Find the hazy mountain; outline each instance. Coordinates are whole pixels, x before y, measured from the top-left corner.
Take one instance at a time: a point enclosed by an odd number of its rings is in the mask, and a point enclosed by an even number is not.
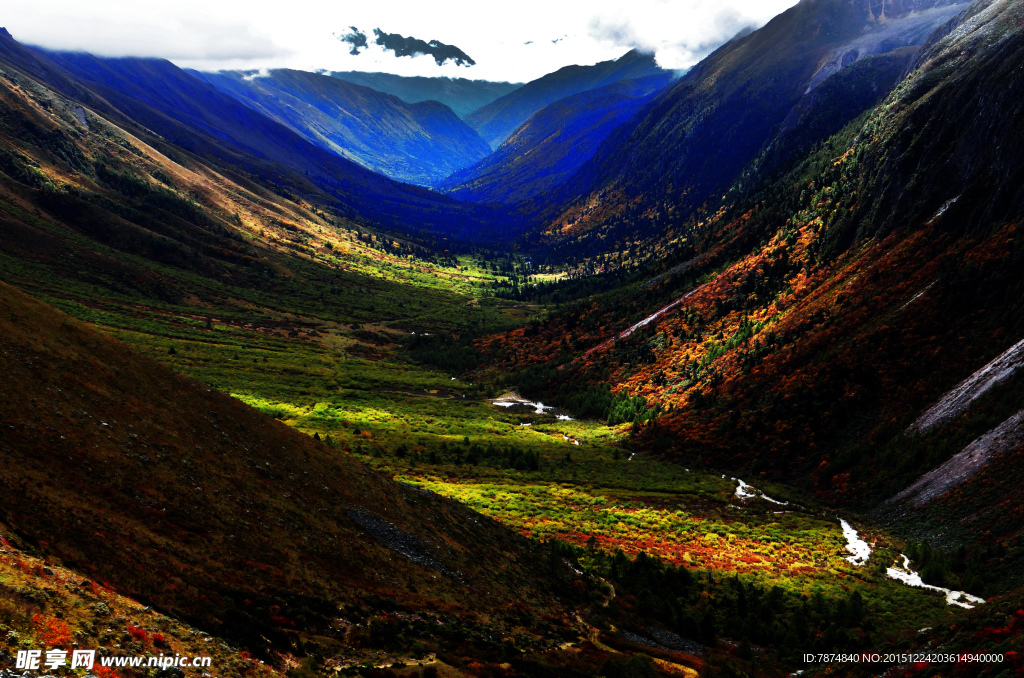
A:
[[[599,63],[591,66],[568,66],[530,82],[469,114],[465,119],[492,148],[496,148],[536,112],[553,103],[568,96],[623,80],[635,79],[666,73],[656,63],[653,56],[642,54],[634,50],[617,59]]]
[[[145,135],[160,135],[152,142],[158,145],[168,142],[232,170],[240,170],[333,207],[342,214],[412,233],[447,233],[464,228],[482,234],[503,221],[501,217],[420,188],[396,182],[307,141],[292,130],[162,59],[105,59],[82,53],[54,53],[22,46],[7,34],[0,36],[0,57],[49,85]],[[507,224],[492,232],[509,233]]]
[[[483,80],[471,80],[463,78],[433,77],[413,77],[382,73],[350,71],[324,73],[332,77],[393,95],[408,103],[416,103],[424,101],[438,101],[449,107],[459,116],[463,118],[471,112],[520,87],[523,83],[494,82]]]
[[[247,74],[239,72],[192,73],[213,86],[286,126],[313,143],[396,180],[431,187],[448,175],[485,157],[490,150],[477,134],[444,105],[433,101],[409,104],[394,96],[323,75],[279,68],[264,74]]]
[[[492,154],[475,165],[454,173],[441,186],[451,195],[463,200],[482,202],[516,203],[536,196],[569,179],[578,168],[595,153],[601,142],[619,126],[629,121],[652,96],[666,86],[671,77],[668,73],[639,79],[621,81],[564,98],[537,112]]]

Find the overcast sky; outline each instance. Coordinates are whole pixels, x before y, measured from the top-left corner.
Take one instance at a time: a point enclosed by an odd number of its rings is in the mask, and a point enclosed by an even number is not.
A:
[[[510,2],[471,0],[394,0],[362,1],[278,0],[271,2],[232,0],[92,0],[5,0],[2,21],[17,40],[50,48],[81,50],[108,56],[149,56],[166,58],[181,66],[204,70],[277,68],[382,71],[405,75],[446,76],[525,82],[569,64],[590,64],[617,57],[634,47],[655,53],[663,68],[686,69],[746,26],[759,26],[794,4],[795,0],[517,0]],[[429,55],[399,57],[374,43],[373,29],[455,46],[475,61],[475,65],[439,64]],[[357,54],[339,38],[352,33],[352,25],[368,37],[368,46]]]

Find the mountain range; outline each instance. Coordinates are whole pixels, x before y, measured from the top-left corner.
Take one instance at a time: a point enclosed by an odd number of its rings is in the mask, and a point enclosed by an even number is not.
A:
[[[636,79],[620,81],[563,98],[547,106],[534,114],[492,154],[470,167],[454,172],[439,186],[450,195],[471,202],[486,203],[494,202],[514,204],[533,198],[567,181],[596,152],[602,141],[622,125],[628,122],[647,101],[668,84],[671,75],[663,74]]]
[[[582,92],[602,87],[618,81],[648,77],[665,73],[657,64],[653,56],[633,50],[617,59],[598,63],[592,66],[567,66],[524,85],[473,111],[464,118],[492,148],[496,148],[503,142],[536,112],[561,99]]]
[[[451,108],[460,118],[465,118],[471,112],[520,87],[522,83],[497,82],[459,78],[437,77],[412,77],[383,73],[352,71],[333,71],[325,73],[332,77],[394,96],[408,103],[417,103],[425,101],[437,101]]]
[[[897,676],[1018,674],[1024,665],[1024,521],[1021,517],[1024,249],[1019,232],[1024,215],[1024,1],[803,0],[756,30],[739,34],[684,74],[667,73],[648,54],[564,69],[512,89],[460,82],[450,103],[403,100],[438,84],[367,75],[363,84],[300,71],[194,73],[157,59],[112,59],[25,47],[0,30],[0,356],[8,396],[0,406],[0,567],[1,666],[16,649],[72,641],[135,653],[180,652],[208,636],[226,675],[509,676],[865,676],[866,666],[834,658],[880,653],[869,672]],[[992,661],[909,662],[898,656],[937,651]]]
[[[408,104],[396,97],[331,77],[291,70],[272,70],[265,75],[236,72],[192,73],[218,89],[284,125],[312,143],[398,181],[430,187],[457,170],[483,159],[491,151],[481,138],[445,105],[433,100]]]

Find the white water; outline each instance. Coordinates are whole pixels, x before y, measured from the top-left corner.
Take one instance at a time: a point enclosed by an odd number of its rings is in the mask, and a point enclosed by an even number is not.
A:
[[[558,415],[557,418],[560,421],[575,421],[573,418],[567,415],[561,414],[563,415]]]
[[[985,603],[984,599],[959,591],[954,591],[946,588],[934,586],[924,583],[918,573],[910,569],[908,556],[901,554],[903,561],[903,567],[887,567],[887,576],[892,579],[900,581],[910,586],[939,591],[945,593],[947,604],[954,605],[967,609],[972,609],[976,606],[970,603],[981,604]]]
[[[789,502],[785,502],[773,499],[759,490],[749,485],[742,480],[737,478],[731,478],[738,483],[738,485],[735,493],[737,498],[744,499],[755,498],[759,496],[765,500],[778,505],[788,505]]]
[[[506,408],[516,406],[525,406],[535,408],[535,413],[542,415],[546,413],[546,411],[554,409],[554,406],[546,406],[541,402],[535,403],[524,400],[496,400],[492,402],[493,405]]]
[[[866,564],[871,554],[871,547],[859,537],[858,532],[845,520],[841,519],[840,523],[843,530],[844,535],[847,540],[847,550],[854,555],[846,557],[846,560],[857,566],[861,566]]]
[[[741,480],[734,478],[732,479],[738,482],[738,486],[735,493],[737,497],[743,499],[756,497],[757,495],[753,488]]]

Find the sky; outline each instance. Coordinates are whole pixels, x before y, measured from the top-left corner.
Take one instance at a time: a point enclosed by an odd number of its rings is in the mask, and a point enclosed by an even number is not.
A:
[[[322,1],[318,0],[179,0],[156,2],[149,0],[5,0],[4,25],[18,41],[53,49],[86,51],[103,56],[165,57],[179,66],[204,70],[252,70],[285,67],[311,71],[330,70],[384,71],[401,75],[442,76],[524,83],[569,64],[585,65],[619,57],[633,47],[654,54],[662,68],[687,69],[745,27],[759,27],[797,0],[585,0],[433,0]],[[428,54],[398,56],[392,39],[376,45],[375,31],[453,46],[475,63],[449,58],[442,62]],[[365,34],[367,46],[353,49],[359,38],[343,39]]]

